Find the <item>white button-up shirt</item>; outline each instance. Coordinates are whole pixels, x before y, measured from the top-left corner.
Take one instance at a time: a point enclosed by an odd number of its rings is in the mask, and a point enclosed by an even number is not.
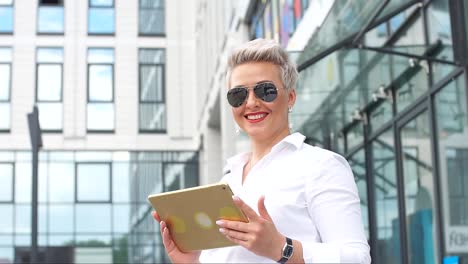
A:
[[[250,171],[242,185],[242,178],[243,168],[250,157],[250,153],[245,153],[234,156],[227,161],[226,171],[230,171],[221,179],[230,185],[233,192],[258,213],[257,202],[261,195],[265,195],[265,206],[277,229],[281,234],[301,242],[303,247],[303,256],[306,263],[370,263],[369,247],[364,232],[361,216],[360,201],[352,172],[346,160],[338,154],[304,143],[305,137],[298,132],[288,136],[273,147],[269,154],[263,157]],[[271,263],[275,261],[257,255],[240,246],[203,250],[199,260],[203,263]]]

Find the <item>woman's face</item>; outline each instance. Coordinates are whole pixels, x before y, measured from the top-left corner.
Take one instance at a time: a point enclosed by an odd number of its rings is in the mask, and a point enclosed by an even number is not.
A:
[[[229,89],[239,86],[244,86],[249,87],[248,97],[244,103],[238,107],[232,107],[233,116],[236,122],[240,127],[244,131],[254,140],[273,140],[277,138],[283,138],[289,134],[288,107],[292,107],[295,101],[296,95],[294,89],[286,90],[281,80],[281,70],[279,66],[268,62],[251,62],[236,66],[232,71],[230,82]],[[263,82],[272,82],[276,87],[278,93],[276,99],[271,102],[266,102],[256,97],[253,90],[254,85]]]

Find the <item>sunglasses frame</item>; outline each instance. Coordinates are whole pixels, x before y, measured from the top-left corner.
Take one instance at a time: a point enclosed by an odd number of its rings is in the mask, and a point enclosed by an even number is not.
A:
[[[265,81],[267,82],[262,82],[252,85],[246,86],[248,85],[242,85],[236,86],[228,90],[227,94],[227,98],[228,102],[232,107],[236,108],[242,106],[247,100],[249,96],[249,91],[252,90],[254,91],[254,94],[256,98],[263,101],[264,102],[270,103],[274,101],[278,96],[278,89],[274,83],[269,81]],[[262,85],[264,85],[267,84],[271,85],[274,89],[276,93],[273,99],[269,101],[265,98],[261,97],[256,93],[256,89],[262,88]],[[230,93],[234,89],[242,89],[247,91],[246,95],[242,102],[240,104],[236,104],[232,103],[229,99]]]

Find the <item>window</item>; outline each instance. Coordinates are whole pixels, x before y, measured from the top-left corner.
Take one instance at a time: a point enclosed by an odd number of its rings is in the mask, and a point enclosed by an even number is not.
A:
[[[114,111],[113,76],[114,50],[110,48],[90,48],[88,51],[88,95],[87,118],[87,130],[91,132],[112,132],[114,129]]]
[[[139,19],[139,31],[140,35],[165,35],[165,15],[164,0],[140,0]]]
[[[0,163],[0,182],[2,183],[0,186],[0,203],[5,202],[13,202],[14,192],[14,167],[13,163]]]
[[[63,34],[64,30],[64,11],[63,0],[39,0],[38,14],[37,33],[56,34]]]
[[[88,34],[105,35],[110,35],[114,34],[115,30],[114,13],[115,13],[114,6],[114,0],[89,0],[88,23]]]
[[[161,49],[140,49],[139,54],[139,119],[139,128],[140,132],[147,132],[166,133],[166,115],[165,92],[165,50]]]
[[[8,132],[10,128],[10,111],[11,75],[12,48],[4,48],[0,47],[0,132]]]
[[[0,34],[4,33],[5,34],[9,34],[13,33],[13,0],[0,0]]]
[[[62,80],[63,72],[63,48],[37,48],[37,64],[36,72],[37,76],[36,87],[36,100],[39,110],[39,119],[42,130],[48,132],[62,132],[62,88],[63,84]]]
[[[111,202],[111,163],[100,163],[96,162],[94,163],[77,163],[76,168],[77,172],[76,173],[77,180],[76,178],[76,202]]]

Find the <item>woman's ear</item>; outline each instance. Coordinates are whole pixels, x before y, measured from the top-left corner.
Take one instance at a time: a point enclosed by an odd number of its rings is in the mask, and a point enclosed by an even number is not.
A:
[[[295,88],[291,88],[288,93],[288,105],[289,107],[293,107],[295,103],[296,99],[296,92]]]

